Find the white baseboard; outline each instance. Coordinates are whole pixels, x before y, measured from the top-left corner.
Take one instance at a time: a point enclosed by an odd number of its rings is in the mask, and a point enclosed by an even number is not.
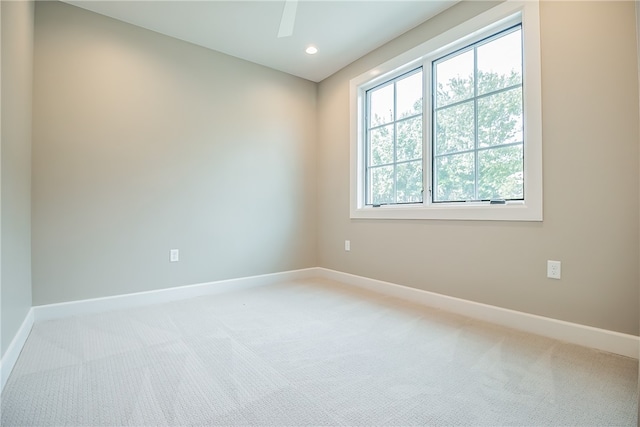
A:
[[[37,306],[33,307],[35,322],[93,313],[125,309],[154,304],[158,304],[206,295],[217,294],[232,291],[267,285],[280,282],[317,277],[316,267],[283,272],[188,285],[121,295]]]
[[[539,335],[638,359],[640,347],[640,337],[597,328],[493,306],[382,281],[323,268],[317,268],[318,276],[378,293],[459,314],[472,318]]]
[[[15,365],[28,337],[34,323],[34,318],[33,307],[28,312],[24,320],[10,344],[5,353],[0,361],[0,392],[3,390]]]

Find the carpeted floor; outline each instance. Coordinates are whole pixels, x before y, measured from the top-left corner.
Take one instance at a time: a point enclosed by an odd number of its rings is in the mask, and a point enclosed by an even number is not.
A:
[[[636,426],[638,361],[499,327],[357,290],[321,279],[286,283],[136,309],[36,323],[2,396],[2,426],[82,425],[87,426],[154,425],[512,425],[553,426],[563,425]]]

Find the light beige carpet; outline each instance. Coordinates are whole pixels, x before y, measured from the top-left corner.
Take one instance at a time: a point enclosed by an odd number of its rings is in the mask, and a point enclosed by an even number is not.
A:
[[[293,282],[129,310],[36,323],[2,396],[2,425],[44,426],[63,425],[103,426],[140,425],[427,425],[636,426],[638,361],[503,328],[353,289],[325,280]]]

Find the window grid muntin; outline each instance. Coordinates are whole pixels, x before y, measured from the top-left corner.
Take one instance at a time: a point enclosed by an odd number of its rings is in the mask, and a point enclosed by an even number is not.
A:
[[[479,95],[474,98],[481,99],[498,94],[522,87],[522,83],[518,84],[509,86]],[[466,99],[462,100],[440,107],[434,108],[434,111],[440,111],[445,110],[451,107],[457,106],[471,101],[471,97]],[[379,126],[384,126],[383,124]],[[389,124],[384,124],[387,125]]]
[[[420,195],[420,201],[414,202],[398,202],[397,185],[397,165],[414,162],[421,159],[411,159],[398,162],[397,157],[397,129],[399,123],[422,116],[423,117],[422,128],[421,146],[422,152],[422,159],[424,159],[424,138],[425,132],[424,128],[425,100],[424,70],[422,65],[421,65],[399,74],[395,77],[369,88],[365,92],[366,114],[364,122],[365,132],[364,166],[365,174],[365,205],[371,205],[378,206],[388,203],[380,203],[374,204],[372,198],[373,187],[372,184],[372,170],[379,168],[393,166],[393,189],[392,193],[393,200],[390,204],[420,204],[424,203],[424,164],[421,168],[423,189]],[[397,114],[397,83],[402,80],[418,73],[423,73],[421,94],[422,98],[422,112],[420,113],[398,119]],[[375,165],[371,165],[371,131],[390,125],[393,125],[393,163]],[[389,85],[393,85],[393,120],[388,122],[371,127],[371,97],[372,93]]]
[[[507,143],[490,146],[484,147],[480,147],[472,149],[458,151],[452,152],[448,152],[444,154],[434,155],[435,158],[446,157],[459,154],[465,154],[470,153],[476,151],[485,151],[492,150],[498,148],[502,148],[524,144],[522,140],[518,141]]]
[[[525,127],[524,114],[524,53],[522,23],[518,23],[510,27],[506,28],[477,41],[448,53],[436,59],[431,61],[430,74],[431,79],[430,83],[432,108],[430,108],[431,118],[430,122],[431,134],[431,143],[427,144],[431,148],[430,173],[432,183],[429,187],[430,202],[435,204],[446,203],[473,202],[483,202],[488,200],[478,198],[479,172],[479,159],[478,152],[522,144],[522,169],[523,177],[525,176],[524,141],[494,145],[486,147],[478,147],[478,99],[520,88],[521,94],[521,115],[523,119],[522,127]],[[521,52],[520,73],[520,83],[478,95],[478,82],[477,49],[482,46],[516,31],[520,31],[520,48]],[[464,150],[436,155],[436,112],[469,102],[473,100],[474,109],[474,148],[470,150]],[[438,185],[435,163],[436,158],[474,152],[474,200],[436,200]],[[473,98],[467,98],[439,107],[437,101],[437,64],[459,55],[466,53],[471,50],[474,52],[474,63],[473,76],[474,94]],[[506,201],[525,201],[525,186],[523,182],[521,199],[507,198]],[[524,139],[524,128],[522,134]]]

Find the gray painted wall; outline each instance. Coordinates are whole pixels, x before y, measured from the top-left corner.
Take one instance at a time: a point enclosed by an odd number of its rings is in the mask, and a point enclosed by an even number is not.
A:
[[[38,2],[36,7],[33,150],[33,305],[128,293],[316,266],[316,193],[316,84],[58,2]],[[180,263],[169,263],[169,249],[180,249]]]
[[[0,256],[1,332],[1,354],[4,354],[31,307],[32,299],[31,290],[31,137],[34,6],[33,2],[0,2],[1,14],[2,91],[1,96],[1,192],[0,230],[2,251]]]
[[[461,3],[359,60],[319,84],[318,99],[319,194],[318,199],[318,258],[321,266],[516,310],[630,334],[638,335],[639,184],[638,179],[639,131],[637,59],[634,2],[541,2],[541,23],[544,177],[544,223],[444,221],[349,220],[349,80],[488,8],[488,2]],[[562,260],[562,281],[546,279],[547,259]],[[343,250],[344,239],[351,239],[351,253]]]

